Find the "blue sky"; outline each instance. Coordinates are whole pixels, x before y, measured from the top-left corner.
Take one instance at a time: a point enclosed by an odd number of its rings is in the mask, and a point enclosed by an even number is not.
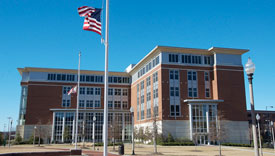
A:
[[[160,0],[122,0],[118,1],[110,0],[109,61],[109,70],[114,71],[123,71],[130,63],[136,63],[157,45],[197,48],[223,47],[251,49],[243,57],[244,64],[250,56],[256,65],[256,70],[254,78],[254,92],[256,109],[264,109],[268,106],[275,105],[273,101],[275,73],[274,67],[275,47],[275,10],[275,2],[271,0],[200,0],[189,1],[185,0],[174,0],[170,1]],[[100,42],[100,36],[95,33],[82,30],[83,18],[78,15],[77,8],[84,5],[92,6],[100,8],[102,5],[101,0],[0,0],[0,57],[1,73],[0,80],[1,84],[0,95],[0,132],[8,121],[7,117],[10,116],[16,121],[18,117],[20,98],[20,75],[16,68],[21,67],[40,67],[77,69],[78,51],[82,51],[82,60],[81,69],[104,70],[104,47]],[[246,84],[247,106],[250,110],[247,79],[245,79]]]

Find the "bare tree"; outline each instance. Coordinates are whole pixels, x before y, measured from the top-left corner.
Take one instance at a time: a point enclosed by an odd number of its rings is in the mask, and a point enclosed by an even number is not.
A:
[[[222,121],[223,117],[224,118],[223,112],[222,111],[218,111],[217,116],[217,122],[215,121],[210,121],[209,128],[209,134],[210,140],[211,140],[218,143],[219,147],[219,156],[223,155],[221,153],[222,150],[221,147],[222,140],[223,142],[224,140],[225,139],[227,135],[226,134],[226,130],[223,122]]]
[[[155,113],[154,112],[153,125],[153,137],[154,149],[154,153],[157,154],[157,142],[158,130],[156,120],[157,122],[156,117]]]
[[[198,135],[195,131],[195,133],[193,133],[192,138],[192,140],[195,145],[195,151],[197,151],[198,139]]]

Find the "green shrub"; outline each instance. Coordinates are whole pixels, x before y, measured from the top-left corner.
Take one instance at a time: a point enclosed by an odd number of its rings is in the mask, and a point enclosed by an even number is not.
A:
[[[187,142],[163,142],[158,145],[167,146],[192,146],[196,145],[192,142],[191,141]]]
[[[168,143],[173,142],[175,141],[173,137],[170,133],[168,133],[167,140]]]
[[[101,142],[97,143],[95,143],[95,146],[101,146],[105,145]],[[119,142],[121,143],[115,143],[115,146],[122,145],[124,143]],[[113,143],[108,143],[108,146],[113,146]]]
[[[246,147],[251,147],[251,145],[249,144],[245,144],[231,143],[222,143],[223,146],[233,146]]]

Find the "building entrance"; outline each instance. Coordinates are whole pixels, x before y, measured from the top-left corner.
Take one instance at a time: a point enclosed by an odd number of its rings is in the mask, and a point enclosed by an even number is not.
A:
[[[201,145],[205,145],[208,144],[208,136],[206,135],[198,135],[197,138],[197,143]]]

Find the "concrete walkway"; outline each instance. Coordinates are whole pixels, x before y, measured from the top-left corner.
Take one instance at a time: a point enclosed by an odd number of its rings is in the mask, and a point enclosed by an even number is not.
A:
[[[103,154],[103,152],[94,151],[88,150],[90,151],[84,150],[82,152],[83,155],[94,156],[102,156]],[[108,156],[118,156],[118,155],[110,153],[108,153]]]

